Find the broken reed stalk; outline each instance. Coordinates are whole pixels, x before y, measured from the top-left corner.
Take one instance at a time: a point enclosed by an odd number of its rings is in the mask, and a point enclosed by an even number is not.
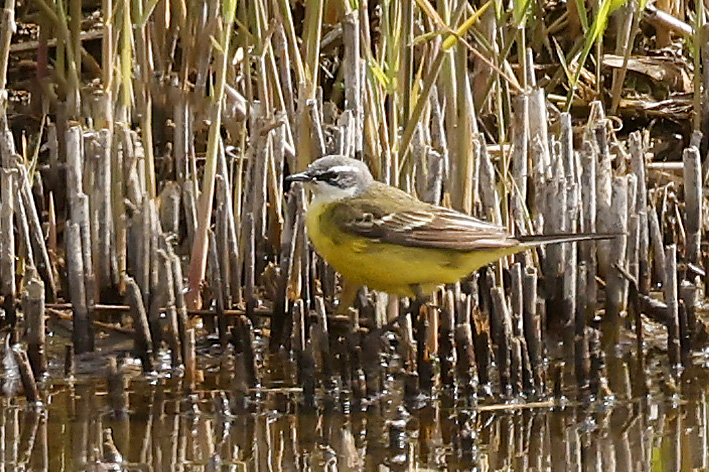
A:
[[[528,146],[529,130],[527,121],[528,117],[528,94],[520,94],[514,98],[512,103],[514,111],[513,134],[513,150],[511,160],[511,171],[514,185],[513,194],[514,196],[510,202],[513,218],[517,227],[517,232],[521,234],[526,230],[526,211],[528,168]]]
[[[153,346],[153,351],[156,356],[163,341],[163,333],[161,327],[161,311],[165,304],[165,295],[164,286],[158,286],[159,268],[157,263],[158,237],[160,232],[157,212],[154,199],[143,198],[142,243],[143,259],[140,261],[144,278],[141,288],[143,295],[143,302],[147,311]]]
[[[124,276],[123,284],[126,288],[125,292],[126,302],[130,307],[130,311],[135,331],[135,336],[134,341],[136,354],[141,361],[144,373],[153,371],[152,354],[151,348],[152,342],[148,319],[143,302],[143,298],[138,285],[132,277]]]
[[[441,318],[439,326],[439,345],[440,373],[441,383],[444,387],[451,388],[455,385],[455,375],[454,368],[456,364],[456,358],[454,341],[455,331],[455,311],[454,292],[449,288],[444,291],[443,295],[441,313]]]
[[[19,193],[29,225],[32,252],[34,256],[36,266],[45,284],[49,290],[47,294],[47,299],[51,302],[55,301],[57,289],[54,274],[54,270],[50,259],[44,232],[33,196],[27,169],[22,164],[19,168],[20,176],[19,189]]]
[[[535,88],[529,96],[529,135],[531,144],[532,184],[533,193],[531,210],[536,233],[542,233],[544,229],[540,224],[543,210],[546,206],[546,194],[544,190],[551,170],[551,159],[548,144],[547,115],[543,89]],[[540,122],[541,118],[545,121]]]
[[[472,318],[473,302],[471,296],[467,295],[463,301],[462,306],[462,314],[459,310],[459,318],[456,322],[455,333],[455,342],[457,363],[456,367],[459,387],[465,395],[473,394],[477,386],[477,376],[475,372],[476,364],[476,357],[475,348],[478,344],[474,343],[472,327]],[[487,375],[480,377],[481,383],[487,383]]]
[[[538,281],[537,270],[533,267],[526,267],[523,276],[523,328],[533,374],[533,383],[537,393],[540,394],[544,391],[544,371],[542,347],[542,323],[537,313],[537,287]]]
[[[297,233],[299,226],[298,202],[303,192],[301,183],[297,183],[292,186],[288,194],[285,208],[284,229],[281,237],[280,274],[277,297],[274,303],[272,328],[272,334],[269,341],[270,348],[272,352],[281,346],[286,346],[291,334],[293,322],[292,308],[288,309],[289,288],[292,283],[291,279],[297,252]]]
[[[697,310],[699,303],[699,292],[696,285],[684,279],[680,284],[679,291],[680,300],[682,301],[682,306],[685,315],[680,317],[680,340],[682,359],[683,365],[689,365],[691,351],[693,348],[693,339],[702,329],[702,323],[697,318]]]
[[[539,209],[542,214],[545,234],[559,234],[565,232],[567,228],[567,185],[571,183],[566,181],[564,163],[556,145],[552,147],[554,151],[551,156],[552,162],[550,169],[551,175],[547,180],[546,185],[540,191],[545,194],[542,201],[543,207]],[[543,267],[543,272],[548,294],[547,311],[549,318],[549,324],[555,330],[563,331],[569,311],[563,311],[563,285],[562,272],[565,267],[566,253],[564,244],[556,244],[546,247],[545,257]],[[565,342],[564,345],[567,351],[572,348],[570,344]],[[571,152],[563,150],[563,142],[561,152]]]
[[[595,233],[597,229],[597,191],[596,187],[597,169],[597,151],[590,140],[584,139],[579,154],[581,166],[581,175],[580,184],[582,208],[581,207],[580,232]],[[581,294],[581,300],[586,306],[585,318],[590,319],[595,307],[597,298],[595,278],[597,270],[597,248],[594,241],[586,241],[579,244],[579,261],[585,263],[587,268],[586,273],[587,279],[584,283],[585,292]]]
[[[246,305],[247,316],[253,319],[253,311],[257,303],[255,282],[256,260],[256,240],[254,232],[255,230],[255,222],[253,214],[249,213],[245,215],[242,223],[244,228],[245,241],[244,260],[245,279],[244,286],[244,297]]]
[[[480,172],[480,181],[479,186],[484,215],[491,222],[498,225],[502,224],[502,219],[500,209],[500,197],[497,188],[494,167],[487,151],[487,147],[483,135],[473,141],[473,145],[475,150],[475,154],[479,154],[479,158]]]
[[[159,248],[157,255],[160,277],[163,282],[160,286],[164,293],[163,297],[164,301],[166,328],[166,340],[170,350],[171,360],[172,367],[179,367],[182,357],[182,351],[180,342],[178,314],[175,296],[175,286],[173,278],[172,263],[171,257],[163,250]]]
[[[700,250],[702,223],[702,171],[699,151],[696,147],[690,146],[683,151],[684,199],[685,199],[686,221],[687,244],[685,252],[688,262],[695,263],[700,263]]]
[[[32,268],[36,267],[32,248],[32,244],[30,234],[29,224],[21,196],[15,199],[15,223],[17,227],[17,231],[19,238],[19,247],[21,251],[20,258],[24,259],[27,266]]]
[[[229,289],[226,294],[231,302],[229,305],[233,303],[240,302],[241,294],[241,263],[239,249],[239,241],[234,212],[234,202],[232,196],[232,190],[234,187],[226,159],[226,154],[224,150],[224,143],[219,147],[218,160],[218,174],[223,185],[217,187],[218,192],[217,197],[223,204],[224,225],[226,226],[223,230],[226,234],[226,239],[223,243],[223,258],[225,266],[222,277],[228,284]]]
[[[351,111],[354,119],[354,124],[353,128],[355,133],[354,153],[352,153],[350,157],[360,156],[363,150],[363,124],[364,110],[362,102],[363,96],[362,82],[363,82],[361,63],[360,28],[359,11],[353,11],[345,15],[343,22],[344,52],[345,78],[345,109]]]
[[[94,212],[96,225],[95,230],[97,234],[96,243],[96,253],[97,259],[95,263],[96,268],[97,286],[99,291],[104,290],[115,284],[114,276],[115,272],[115,247],[112,243],[113,237],[113,215],[111,211],[111,154],[112,138],[110,129],[100,129],[96,144],[99,149],[95,156],[96,178],[96,185],[94,189]]]
[[[666,271],[664,281],[663,288],[668,317],[667,320],[667,343],[668,354],[673,373],[676,374],[678,369],[681,364],[681,352],[680,348],[678,284],[677,276],[676,245],[672,244],[666,248],[666,262],[665,267]]]
[[[65,134],[66,152],[66,179],[67,201],[70,212],[70,219],[76,223],[80,222],[78,215],[80,208],[79,195],[83,194],[83,163],[84,159],[83,146],[83,136],[82,127],[78,125],[68,127]]]
[[[214,232],[210,230],[209,235],[208,270],[208,279],[211,290],[211,298],[215,304],[216,317],[209,317],[209,331],[214,332],[216,331],[223,345],[227,345],[228,335],[225,324],[226,318],[222,315],[225,308],[225,296],[221,274],[221,270],[216,239]]]
[[[599,226],[608,232],[622,235],[613,239],[614,249],[611,254],[605,256],[605,260],[612,265],[607,269],[606,302],[606,311],[603,321],[603,341],[607,356],[610,357],[615,351],[615,347],[620,340],[621,318],[625,310],[626,280],[613,266],[618,265],[625,268],[627,236],[628,190],[627,177],[623,176],[614,178],[612,182],[611,206],[607,213],[600,214],[598,222]]]
[[[637,283],[631,280],[629,283],[629,311],[632,310],[634,326],[633,326],[636,339],[636,346],[635,350],[636,356],[637,375],[633,378],[633,385],[636,395],[647,395],[648,391],[648,387],[646,371],[646,358],[644,350],[645,339],[644,341],[642,312],[640,300],[640,295]]]
[[[613,252],[605,259],[612,264],[606,272],[606,309],[601,326],[602,332],[602,342],[608,368],[610,387],[618,395],[623,398],[627,398],[629,389],[625,370],[625,364],[619,356],[617,346],[620,341],[621,330],[625,315],[627,291],[627,280],[616,267],[621,267],[627,271],[627,254],[628,200],[628,176],[614,176],[612,183],[611,206],[609,212],[603,217],[611,219],[604,221],[599,215],[599,226],[606,228],[612,233],[621,234],[613,239]]]
[[[121,145],[125,142],[121,137],[125,129],[119,126],[115,128],[118,135],[111,145],[117,148],[115,152],[111,152],[111,210],[114,220],[114,225],[116,268],[116,275],[126,272],[127,242],[127,233],[126,228],[127,222],[125,198],[124,166],[124,153],[127,149]],[[122,284],[122,278],[119,277],[118,283]]]
[[[14,187],[16,170],[6,167],[7,162],[3,162],[3,166],[0,170],[0,185],[2,189],[0,205],[0,293],[4,298],[4,307],[9,325],[14,326],[16,322],[15,303],[14,304],[16,287],[15,276],[15,243],[13,219],[14,213],[14,202],[15,194]],[[9,161],[11,156],[3,156],[3,161]]]
[[[266,211],[268,188],[269,149],[271,148],[273,130],[267,126],[267,117],[260,106],[255,109],[256,115],[255,123],[256,139],[254,143],[254,154],[248,163],[245,187],[250,190],[244,193],[243,201],[244,209],[253,219],[252,232],[242,237],[253,235],[254,267],[255,274],[260,274],[264,268],[265,256],[265,243],[267,239],[266,226],[268,221]]]
[[[194,187],[193,182],[188,180],[183,183],[182,192],[182,201],[184,206],[185,220],[185,224],[187,232],[187,244],[192,245],[194,240],[197,226],[197,200],[195,196],[197,192]]]
[[[664,281],[666,276],[666,263],[667,259],[665,254],[664,241],[657,211],[654,205],[650,205],[648,209],[648,219],[650,240],[653,256],[653,266],[655,269],[656,280],[660,281]]]
[[[227,207],[222,198],[219,198],[217,214],[215,215],[217,222],[215,229],[215,239],[214,244],[217,262],[219,270],[218,276],[221,284],[220,294],[220,298],[216,301],[222,304],[217,308],[222,311],[228,307],[232,306],[234,301],[232,297],[235,293],[232,289],[232,279],[231,260],[230,256],[232,249],[229,244],[229,224],[228,219],[232,214],[231,207]],[[227,319],[218,319],[218,327],[222,343],[226,346],[229,325]],[[226,183],[222,177],[218,174],[217,179],[217,193],[222,195],[231,192],[226,187]],[[238,251],[238,245],[234,247]]]
[[[30,268],[27,272],[25,278],[25,285],[22,297],[22,307],[25,317],[26,328],[25,337],[28,355],[34,377],[38,378],[45,373],[47,369],[45,321],[45,293],[44,284],[36,271]]]
[[[502,395],[508,395],[511,387],[510,381],[512,377],[519,377],[519,373],[511,374],[511,367],[515,360],[511,359],[510,355],[511,349],[511,317],[504,292],[501,287],[496,286],[492,288],[491,295],[492,305],[491,316],[496,318],[500,321],[493,326],[498,326],[498,331],[491,333],[496,345],[496,359],[500,377],[500,384]],[[517,358],[515,367],[520,368],[521,362]]]
[[[589,368],[589,360],[588,342],[586,332],[586,326],[587,314],[589,311],[588,300],[586,296],[588,290],[586,285],[590,282],[587,273],[589,265],[585,262],[581,262],[578,267],[577,278],[578,287],[576,292],[581,295],[580,302],[576,308],[574,323],[574,368],[577,385],[582,391],[586,389],[588,380]],[[593,312],[593,306],[589,309]]]
[[[69,220],[65,227],[64,235],[66,247],[66,258],[68,277],[68,281],[73,313],[73,341],[76,355],[94,350],[94,343],[93,328],[86,301],[86,290],[83,261],[81,247],[81,231],[79,225]]]
[[[91,226],[89,208],[89,196],[80,192],[77,196],[77,201],[76,220],[71,221],[78,223],[80,229],[81,243],[81,254],[83,263],[86,303],[90,318],[94,320],[94,306],[98,295],[95,280],[93,263]]]
[[[309,335],[305,345],[298,359],[299,375],[298,381],[303,389],[304,405],[309,408],[313,407],[315,403],[316,375],[316,363],[314,355],[313,337]],[[313,330],[314,326],[311,326],[311,333]]]
[[[177,320],[178,338],[181,348],[181,357],[183,364],[186,364],[188,357],[194,357],[194,354],[188,354],[187,350],[188,348],[187,332],[189,327],[188,313],[184,298],[183,281],[181,263],[178,256],[168,248],[171,265],[173,288]]]
[[[640,220],[637,207],[637,193],[638,189],[637,178],[632,172],[627,175],[628,188],[627,229],[626,260],[626,267],[632,280],[638,282],[640,275],[640,256],[638,251],[640,242],[640,231],[639,224]],[[626,297],[627,295],[627,284],[626,286]]]
[[[579,245],[575,243],[561,245],[564,250],[560,277],[563,292],[562,299],[563,340],[566,359],[565,372],[570,383],[576,356],[575,352],[577,345],[575,341],[576,329],[576,315],[580,297],[586,296],[578,291]],[[571,115],[564,112],[560,117],[560,160],[563,165],[565,180],[566,206],[561,210],[565,213],[564,230],[573,233],[578,232],[581,215],[580,188],[582,171],[579,156],[573,147],[573,135]]]
[[[612,232],[611,226],[615,220],[612,207],[613,179],[611,160],[612,156],[609,150],[608,131],[609,124],[607,120],[603,119],[592,128],[593,137],[598,153],[596,171],[596,191],[597,217],[596,228],[599,233],[608,233]],[[598,259],[598,271],[602,277],[607,275],[612,264],[610,258],[616,252],[612,250],[611,242],[601,241],[596,243],[598,247],[597,255]],[[616,210],[620,211],[620,205]]]
[[[519,360],[521,364],[519,368],[513,367],[512,372],[514,376],[512,380],[514,393],[529,392],[533,391],[533,377],[528,349],[524,334],[523,320],[524,308],[523,272],[521,262],[513,264],[510,271],[511,277],[511,288],[510,307],[512,319],[512,347],[513,351],[512,356],[513,361]]]
[[[645,155],[645,149],[640,132],[632,132],[629,138],[629,144],[631,159],[631,171],[635,176],[637,180],[636,205],[636,209],[638,220],[638,243],[637,248],[639,260],[638,263],[638,290],[642,293],[648,293],[650,289],[651,281],[650,273],[649,252],[650,239],[649,235],[647,183]]]
[[[322,126],[317,106],[317,101],[313,99],[306,99],[306,105],[310,121],[313,130],[313,134],[315,145],[315,150],[316,154],[315,158],[321,157],[327,154],[327,149],[322,129]]]
[[[179,235],[180,227],[180,210],[181,194],[179,185],[173,181],[166,182],[160,193],[158,198],[160,202],[159,210],[160,222],[161,227],[166,234]]]

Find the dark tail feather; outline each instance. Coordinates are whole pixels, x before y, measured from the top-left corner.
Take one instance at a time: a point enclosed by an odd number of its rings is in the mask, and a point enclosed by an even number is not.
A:
[[[569,233],[567,234],[535,235],[530,235],[516,236],[515,239],[522,243],[520,244],[533,246],[547,244],[564,243],[581,241],[602,240],[612,239],[624,235],[624,233]]]

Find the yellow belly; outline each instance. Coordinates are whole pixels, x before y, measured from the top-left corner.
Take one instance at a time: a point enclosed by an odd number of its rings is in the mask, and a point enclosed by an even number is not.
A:
[[[488,250],[467,252],[453,250],[409,247],[373,241],[363,237],[355,236],[340,231],[333,234],[332,228],[323,229],[319,221],[322,209],[310,208],[306,218],[309,237],[317,253],[345,278],[354,283],[368,286],[369,288],[402,296],[415,297],[413,287],[417,287],[423,295],[432,292],[440,285],[456,282],[483,266],[510,254],[517,252],[520,248],[510,248],[492,251]]]

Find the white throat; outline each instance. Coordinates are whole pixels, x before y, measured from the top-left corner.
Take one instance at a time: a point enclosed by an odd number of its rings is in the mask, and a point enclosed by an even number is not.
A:
[[[313,196],[311,202],[311,206],[317,206],[334,202],[355,196],[358,192],[357,187],[340,188],[321,182],[315,182],[311,184]]]

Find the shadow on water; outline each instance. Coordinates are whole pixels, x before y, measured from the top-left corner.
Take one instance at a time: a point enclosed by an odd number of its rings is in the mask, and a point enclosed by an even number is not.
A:
[[[422,401],[416,407],[402,408],[401,380],[391,378],[387,394],[359,405],[342,392],[319,396],[316,408],[304,407],[298,389],[266,388],[252,393],[244,404],[236,400],[217,375],[208,374],[204,389],[186,397],[181,390],[179,380],[134,378],[126,394],[127,410],[116,411],[103,378],[80,377],[75,384],[55,384],[46,389],[44,406],[31,408],[21,399],[3,399],[0,408],[0,470],[71,471],[135,470],[140,471],[256,471],[384,470],[653,471],[706,470],[709,465],[709,448],[707,442],[707,376],[703,368],[688,369],[679,385],[680,394],[658,390],[646,397],[617,402],[611,398],[585,404],[567,403],[563,406],[529,408],[520,403],[503,410],[483,404],[466,408],[463,401],[441,391],[436,400]]]

